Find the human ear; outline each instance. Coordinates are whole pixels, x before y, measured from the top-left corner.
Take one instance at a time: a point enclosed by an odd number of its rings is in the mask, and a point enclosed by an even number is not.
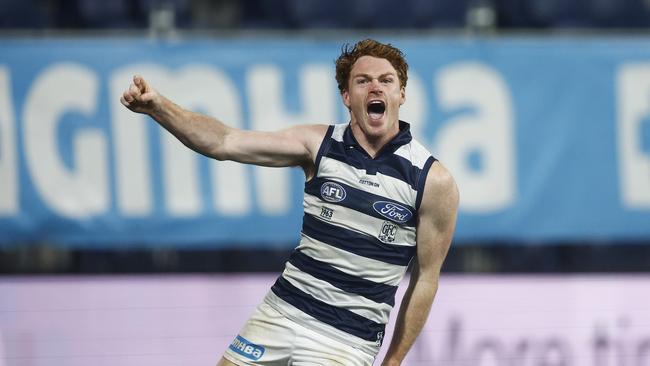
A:
[[[349,94],[348,90],[341,92],[341,95],[344,105],[349,109],[351,106]]]

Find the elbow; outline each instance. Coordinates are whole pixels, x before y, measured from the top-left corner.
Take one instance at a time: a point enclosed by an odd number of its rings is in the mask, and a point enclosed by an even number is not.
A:
[[[185,146],[191,150],[200,154],[210,157],[215,157],[213,152],[211,152],[212,149],[208,141],[199,134],[193,133],[192,134],[180,135],[176,138]]]
[[[225,160],[229,160],[229,153],[227,147],[227,141],[231,131],[230,129],[226,128],[216,129],[203,127],[205,128],[195,128],[188,130],[186,134],[179,136],[179,140],[186,146],[194,151],[211,158],[222,161]]]
[[[199,135],[192,139],[193,143],[190,145],[186,144],[186,146],[199,153],[210,158],[220,161],[230,160],[228,151],[225,147],[224,141],[224,137],[220,136],[215,136]]]

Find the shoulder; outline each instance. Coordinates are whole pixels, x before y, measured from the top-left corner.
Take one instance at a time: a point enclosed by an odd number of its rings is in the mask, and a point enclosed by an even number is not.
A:
[[[317,150],[326,134],[328,130],[329,126],[325,124],[307,124],[303,125],[295,125],[279,132],[279,133],[284,134],[293,139],[301,141],[311,150],[315,149]]]
[[[436,160],[431,166],[428,173],[427,178],[427,182],[426,186],[432,189],[446,191],[457,191],[457,187],[454,179],[450,172],[446,168],[440,161]]]
[[[283,131],[289,131],[292,133],[299,135],[303,135],[308,138],[319,137],[324,137],[330,125],[322,124],[305,124],[303,125],[297,125],[290,127]]]
[[[431,166],[427,175],[422,203],[420,208],[425,212],[429,211],[438,212],[447,212],[455,214],[457,210],[459,202],[459,191],[456,182],[451,174],[441,162],[435,161]]]

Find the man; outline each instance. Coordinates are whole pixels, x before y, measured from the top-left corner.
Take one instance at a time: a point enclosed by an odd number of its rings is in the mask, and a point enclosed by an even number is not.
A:
[[[382,365],[400,365],[425,323],[437,289],[440,270],[449,248],[455,225],[458,202],[458,193],[454,180],[443,166],[421,145],[411,138],[408,123],[398,120],[399,108],[405,101],[408,66],[400,50],[373,40],[362,40],[351,49],[346,46],[336,62],[336,77],[343,102],[350,112],[350,123],[335,125],[300,125],[276,132],[259,132],[234,129],[213,118],[185,110],[160,95],[138,75],[120,101],[132,111],[149,115],[191,149],[212,158],[273,167],[301,166],[306,176],[304,204],[305,212],[300,243],[289,259],[283,272],[256,311],[225,353],[218,366],[241,365],[372,365],[381,345],[397,287],[410,263],[412,270],[410,283],[402,302],[393,337]]]

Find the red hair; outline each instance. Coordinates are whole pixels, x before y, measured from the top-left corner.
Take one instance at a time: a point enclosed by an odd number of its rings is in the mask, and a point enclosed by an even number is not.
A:
[[[352,47],[348,44],[344,45],[341,54],[336,61],[336,79],[340,93],[342,93],[348,89],[348,83],[351,71],[354,64],[361,56],[370,56],[385,59],[389,61],[396,71],[400,82],[400,87],[405,87],[407,83],[408,75],[407,77],[408,66],[403,53],[398,49],[389,44],[383,44],[371,39],[366,39],[358,42]]]

